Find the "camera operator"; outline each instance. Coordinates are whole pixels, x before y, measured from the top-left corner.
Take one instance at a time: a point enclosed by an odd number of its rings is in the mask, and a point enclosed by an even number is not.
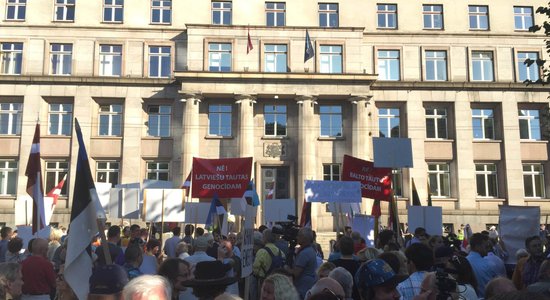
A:
[[[299,230],[297,236],[297,242],[300,247],[297,251],[293,266],[285,266],[285,269],[293,275],[294,279],[294,283],[302,299],[304,298],[307,292],[314,284],[316,280],[316,276],[315,272],[317,267],[316,252],[312,246],[314,238],[311,228],[304,227]]]
[[[457,289],[457,285],[455,280],[445,272],[441,271],[431,272],[426,274],[424,279],[421,285],[421,293],[413,298],[413,300],[454,300],[459,299]]]

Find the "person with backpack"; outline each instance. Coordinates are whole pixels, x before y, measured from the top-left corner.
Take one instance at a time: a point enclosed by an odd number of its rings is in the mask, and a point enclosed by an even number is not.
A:
[[[283,252],[274,244],[276,240],[276,236],[271,229],[265,229],[262,234],[263,240],[265,246],[257,251],[256,256],[253,263],[253,272],[256,277],[261,281],[271,274],[272,271],[279,268],[283,268],[286,261],[286,258]]]

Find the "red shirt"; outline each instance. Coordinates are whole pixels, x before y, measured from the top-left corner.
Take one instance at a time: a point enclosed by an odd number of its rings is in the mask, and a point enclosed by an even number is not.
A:
[[[46,258],[39,256],[30,256],[21,263],[22,269],[22,275],[24,283],[22,290],[23,294],[32,295],[49,294],[54,289],[56,284],[55,279],[55,275],[52,263]]]

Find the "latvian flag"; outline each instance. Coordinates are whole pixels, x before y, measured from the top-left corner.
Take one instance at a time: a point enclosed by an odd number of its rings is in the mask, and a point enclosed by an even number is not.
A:
[[[33,234],[45,227],[45,221],[44,198],[41,169],[40,152],[40,126],[38,123],[36,127],[30,153],[29,159],[25,173],[28,179],[27,184],[27,192],[33,199],[33,206],[32,229]]]
[[[191,183],[192,170],[191,170],[188,175],[183,184],[181,188],[185,190],[186,191],[186,195],[190,195],[189,194]]]

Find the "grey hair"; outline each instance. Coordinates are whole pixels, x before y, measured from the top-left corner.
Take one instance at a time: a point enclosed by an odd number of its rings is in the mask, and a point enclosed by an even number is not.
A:
[[[351,298],[352,297],[353,285],[354,284],[352,275],[349,271],[342,267],[338,267],[329,272],[328,277],[333,279],[337,281],[343,288],[345,293],[345,297],[347,298]]]
[[[276,237],[273,233],[271,229],[265,229],[262,234],[263,235],[263,239],[264,243],[275,243],[276,239]]]
[[[170,300],[172,295],[172,289],[170,283],[164,277],[157,275],[142,275],[133,279],[124,287],[123,292],[123,300],[132,300],[134,295],[142,295],[146,297],[154,293],[157,288],[162,288],[165,300]]]

